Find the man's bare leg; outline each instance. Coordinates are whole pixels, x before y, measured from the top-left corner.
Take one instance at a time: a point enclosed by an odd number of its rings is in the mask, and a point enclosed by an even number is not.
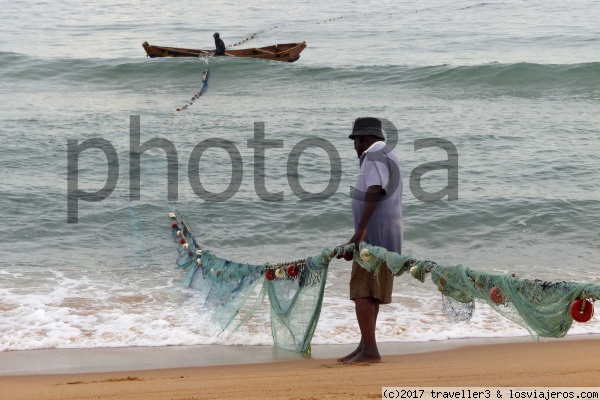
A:
[[[362,341],[362,350],[346,363],[357,363],[361,362],[378,363],[382,361],[377,347],[375,334],[376,322],[379,309],[379,304],[375,299],[368,297],[355,299],[355,304],[357,319],[361,331]]]
[[[362,352],[363,348],[363,339],[361,334],[361,338],[360,342],[355,350],[349,354],[341,358],[337,359],[337,361],[341,363],[345,363],[353,358],[361,352]],[[374,323],[376,326],[376,322],[379,310],[379,303],[376,302],[375,307]],[[358,315],[357,318],[358,320]]]

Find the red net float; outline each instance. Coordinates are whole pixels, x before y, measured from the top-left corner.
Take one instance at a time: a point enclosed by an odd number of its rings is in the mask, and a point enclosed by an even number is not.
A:
[[[444,293],[446,282],[444,278],[442,277],[440,277],[437,285],[436,285],[439,292]],[[411,274],[414,278],[413,271],[418,267],[414,266],[412,267],[411,268]]]
[[[288,276],[293,277],[297,276],[298,272],[298,269],[296,265],[290,265],[289,267],[288,265],[287,272]]]
[[[592,317],[594,313],[594,308],[593,303],[589,300],[585,299],[577,299],[571,303],[570,310],[570,314],[573,319],[578,322],[585,322],[589,321]]]
[[[185,238],[180,238],[179,241],[180,244],[185,244],[186,242]]]
[[[343,254],[343,258],[347,261],[352,261],[353,259],[353,252],[347,251],[346,250]]]
[[[172,228],[174,229],[178,227],[178,225],[176,221],[174,221],[171,225]]]
[[[489,296],[492,301],[496,304],[502,304],[504,303],[504,299],[500,291],[500,287],[494,286],[490,291]]]
[[[265,272],[265,277],[266,279],[271,281],[275,279],[275,274],[274,270],[270,269],[267,269]]]

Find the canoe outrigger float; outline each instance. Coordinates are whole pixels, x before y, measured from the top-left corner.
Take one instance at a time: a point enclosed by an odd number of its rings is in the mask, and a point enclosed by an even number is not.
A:
[[[257,58],[278,61],[294,62],[300,58],[300,54],[306,47],[306,41],[299,43],[278,44],[259,48],[239,49],[226,49],[224,56],[237,57]],[[214,56],[214,50],[204,50],[169,47],[154,46],[145,41],[142,45],[150,58],[161,57],[191,57]]]

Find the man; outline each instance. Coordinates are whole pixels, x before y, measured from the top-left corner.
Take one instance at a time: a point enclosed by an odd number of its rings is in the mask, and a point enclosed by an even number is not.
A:
[[[225,54],[225,45],[218,32],[217,32],[213,35],[215,42],[216,49],[214,54],[220,56]]]
[[[355,187],[352,194],[352,209],[355,233],[348,243],[355,243],[355,252],[358,252],[360,242],[383,247],[390,251],[401,253],[402,235],[402,188],[403,182],[398,159],[389,147],[385,146],[380,120],[376,118],[357,118],[354,124],[352,134],[348,137],[354,140],[354,147],[360,160],[360,168]],[[355,363],[360,362],[377,363],[381,361],[375,337],[376,323],[380,304],[390,304],[393,286],[393,275],[384,263],[377,276],[361,267],[357,262],[353,262],[350,283],[350,297],[355,303],[355,311],[361,334],[361,340],[358,346],[353,352],[337,360],[343,363]]]

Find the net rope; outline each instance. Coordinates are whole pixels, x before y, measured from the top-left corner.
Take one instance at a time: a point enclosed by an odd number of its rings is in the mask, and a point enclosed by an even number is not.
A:
[[[357,18],[371,17],[377,15],[383,15],[388,17],[395,16],[402,16],[445,9],[462,11],[479,7],[506,4],[505,2],[483,2],[461,7],[462,8],[456,8],[449,6],[433,7],[398,11],[394,12],[384,13],[370,12],[372,13],[357,13],[344,16],[339,16],[311,21],[301,21],[297,22],[281,23],[268,27],[259,30],[249,34],[244,38],[232,44],[226,46],[226,48],[236,47],[246,43],[267,32],[286,27],[300,26],[305,25],[319,25],[328,24],[334,22],[339,22],[345,20],[351,20]]]
[[[179,108],[182,112],[190,106],[204,94],[208,86],[208,81],[210,73],[208,67],[208,62],[207,57],[204,57],[205,67],[199,91],[192,96],[191,100]]]
[[[442,294],[442,311],[454,321],[470,321],[477,303],[485,303],[497,312],[528,330],[535,342],[541,337],[561,338],[565,336],[573,324],[573,304],[589,304],[587,312],[593,314],[593,302],[600,297],[600,285],[593,283],[557,282],[521,278],[508,274],[494,274],[473,270],[461,265],[445,266],[429,260],[420,260],[412,256],[388,251],[384,248],[361,243],[357,252],[352,244],[334,248],[324,248],[321,253],[307,258],[281,263],[247,264],[227,260],[200,246],[185,220],[171,212],[173,238],[179,245],[178,268],[186,271],[183,285],[202,294],[204,310],[211,313],[212,319],[223,332],[227,329],[234,331],[249,320],[262,305],[266,296],[269,300],[272,337],[276,347],[301,352],[308,353],[321,311],[328,267],[332,258],[341,258],[346,253],[363,268],[377,275],[383,268],[388,268],[396,277],[408,272],[417,280],[425,282],[428,276]]]

